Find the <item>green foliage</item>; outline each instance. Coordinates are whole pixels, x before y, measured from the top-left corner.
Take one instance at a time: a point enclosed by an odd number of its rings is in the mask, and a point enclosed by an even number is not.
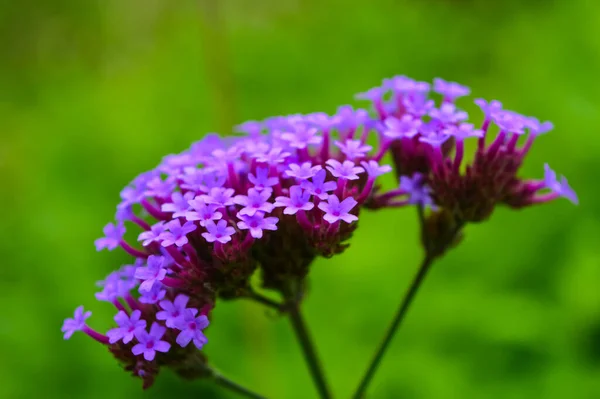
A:
[[[127,259],[121,254],[94,251],[93,241],[113,214],[120,190],[134,175],[155,165],[164,154],[184,149],[203,134],[243,120],[294,112],[333,111],[337,105],[352,101],[353,94],[377,84],[383,77],[399,74],[430,80],[436,75],[472,86],[475,96],[500,99],[507,107],[554,121],[557,129],[537,142],[523,172],[540,177],[545,160],[569,177],[583,204],[576,209],[565,200],[519,213],[500,209],[487,224],[467,227],[465,242],[434,267],[372,385],[373,398],[591,398],[600,397],[600,253],[598,249],[600,210],[593,196],[598,191],[600,104],[600,7],[586,0],[544,2],[437,1],[229,0],[217,11],[195,1],[27,1],[0,4],[0,122],[0,169],[2,180],[0,246],[3,262],[0,272],[3,314],[0,320],[0,398],[168,398],[230,397],[225,391],[204,382],[185,383],[165,372],[151,391],[143,394],[137,381],[124,374],[102,347],[81,334],[63,343],[59,325],[81,303],[95,311],[90,323],[102,330],[110,325],[112,308],[94,303],[94,283]],[[419,261],[416,215],[409,210],[364,213],[350,249],[344,255],[314,264],[305,312],[337,397],[347,397],[355,387]],[[286,320],[273,317],[253,303],[219,303],[205,350],[215,365],[235,380],[273,398],[307,398],[316,396]]]

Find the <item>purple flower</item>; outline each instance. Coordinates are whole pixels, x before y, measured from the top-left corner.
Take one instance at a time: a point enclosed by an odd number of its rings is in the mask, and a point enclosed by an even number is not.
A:
[[[499,126],[502,131],[504,131],[516,134],[524,134],[524,129],[523,118],[522,116],[511,111],[499,110],[499,111],[492,113],[491,117],[494,123]]]
[[[546,133],[552,130],[554,126],[552,122],[548,121],[541,123],[540,124],[539,120],[533,117],[523,118],[523,123],[530,131],[533,135],[537,135]]]
[[[165,297],[166,291],[161,283],[155,283],[149,291],[144,290],[140,289],[140,293],[139,302],[146,304],[156,304]]]
[[[450,101],[454,101],[458,97],[468,96],[470,93],[470,88],[459,84],[455,82],[448,82],[440,78],[434,78],[434,91],[444,96],[444,98]]]
[[[420,119],[408,114],[404,114],[400,120],[394,117],[389,117],[384,120],[385,129],[383,133],[385,137],[392,139],[396,139],[406,137],[411,138],[418,134],[419,128],[422,124],[422,121]]]
[[[271,165],[273,165],[284,162],[286,158],[290,156],[291,154],[287,152],[284,152],[282,148],[272,148],[268,153],[260,155],[256,158],[258,162],[262,162]]]
[[[313,209],[314,205],[311,201],[309,203],[311,194],[308,192],[303,190],[300,186],[296,185],[289,188],[290,195],[289,197],[281,196],[277,197],[274,206],[277,207],[285,207],[282,213],[289,215],[294,215],[300,210],[308,211]]]
[[[172,303],[170,300],[163,300],[159,302],[160,308],[164,309],[156,313],[156,320],[164,320],[167,327],[171,328],[175,328],[177,324],[183,317],[184,312],[186,311],[186,307],[189,300],[189,296],[182,294],[178,294]]]
[[[193,192],[203,191],[202,188],[204,185],[205,172],[202,170],[192,166],[184,168],[184,173],[179,175],[182,181],[181,188]]]
[[[86,325],[85,320],[90,317],[92,313],[89,311],[84,311],[84,306],[79,306],[74,313],[74,318],[66,318],[61,329],[64,334],[64,340],[70,339],[74,332],[83,330]]]
[[[147,184],[147,189],[145,193],[146,196],[162,198],[170,198],[171,194],[175,189],[176,185],[173,178],[167,178],[164,182],[159,175],[150,180]]]
[[[257,136],[261,134],[263,128],[263,124],[262,122],[254,121],[248,121],[236,126],[235,127],[235,131],[245,133],[251,136]]]
[[[442,129],[443,124],[437,120],[433,120],[428,123],[422,126],[420,131],[421,135],[418,141],[427,143],[435,147],[440,147],[450,137]]]
[[[148,361],[153,361],[157,352],[167,353],[171,346],[168,342],[161,340],[166,331],[166,328],[155,322],[151,326],[149,333],[144,330],[137,332],[136,337],[138,339],[139,343],[132,347],[132,353],[137,356],[138,355],[143,354],[144,359]]]
[[[339,129],[344,130],[355,129],[361,125],[366,124],[371,120],[368,111],[361,109],[354,110],[354,108],[350,105],[345,105],[338,107],[336,115],[339,122],[334,126]]]
[[[274,208],[273,204],[267,202],[271,195],[273,191],[264,189],[266,190],[259,191],[253,188],[249,188],[247,196],[243,195],[239,195],[234,198],[234,202],[245,207],[240,210],[240,214],[250,216],[254,215],[257,211],[261,211],[267,213],[271,212]]]
[[[130,317],[125,311],[120,311],[115,315],[114,319],[118,326],[108,331],[107,334],[110,344],[113,344],[121,340],[126,344],[132,341],[135,335],[145,330],[146,326],[146,320],[140,320],[141,316],[141,310],[134,310]]]
[[[234,189],[228,188],[218,187],[211,188],[209,192],[210,193],[201,195],[199,198],[209,205],[218,205],[218,207],[224,207],[229,206],[234,204],[233,199]]]
[[[154,242],[158,241],[161,234],[165,232],[164,222],[161,221],[151,226],[151,230],[142,232],[138,237],[138,241],[143,241],[142,244],[143,246],[147,246]]]
[[[208,318],[204,315],[196,316],[196,312],[188,309],[178,323],[177,328],[181,330],[176,339],[177,344],[184,348],[193,340],[194,345],[200,350],[208,341],[202,330],[206,328],[209,324]]]
[[[457,123],[467,119],[469,115],[464,111],[457,110],[456,105],[452,103],[445,102],[441,105],[439,109],[434,108],[428,113],[431,117],[440,121],[444,123]]]
[[[479,98],[474,100],[474,103],[479,106],[482,111],[486,117],[487,118],[488,118],[493,114],[501,110],[502,110],[502,103],[496,100],[492,100],[488,103],[485,99]]]
[[[188,243],[188,239],[186,235],[197,229],[197,226],[193,222],[189,221],[182,226],[179,219],[175,219],[165,224],[166,231],[161,234],[160,239],[162,239],[161,246],[166,247],[175,244],[178,248]]]
[[[298,124],[294,126],[294,132],[285,132],[281,134],[281,139],[288,142],[291,147],[299,149],[303,149],[312,144],[317,145],[321,143],[323,137],[317,136],[318,129],[309,127],[303,124]]]
[[[255,214],[251,216],[239,213],[238,212],[237,216],[241,221],[237,223],[238,228],[244,230],[248,229],[252,237],[259,239],[263,237],[263,230],[277,230],[276,224],[279,220],[275,217],[265,217],[264,213],[260,212],[256,212]]]
[[[223,220],[219,220],[216,225],[212,220],[207,222],[205,226],[207,230],[207,232],[202,233],[202,236],[210,243],[217,241],[224,244],[231,241],[231,236],[235,233],[235,229],[228,225],[227,221]]]
[[[339,123],[340,119],[338,115],[330,116],[326,113],[320,112],[315,112],[305,116],[306,121],[315,126],[322,129],[328,130],[335,126],[335,125]]]
[[[545,164],[544,167],[545,172],[544,175],[544,180],[545,188],[550,189],[554,193],[558,195],[566,198],[576,205],[578,204],[578,198],[575,192],[569,185],[567,179],[563,176],[561,176],[559,181],[556,172],[552,170],[548,164]]]
[[[358,217],[349,213],[349,211],[357,205],[357,201],[353,198],[349,197],[340,202],[336,195],[329,195],[327,202],[321,202],[317,207],[326,213],[322,218],[331,224],[341,220],[345,221],[347,223],[351,223],[359,219]]]
[[[114,271],[108,275],[106,279],[96,284],[104,288],[101,291],[95,294],[97,300],[111,302],[118,298],[126,296],[137,284],[137,280],[131,278],[120,271]]]
[[[425,185],[425,181],[424,176],[420,173],[416,173],[411,177],[405,176],[401,176],[400,180],[400,184],[399,188],[403,191],[408,195],[408,203],[413,204],[430,205],[434,204],[430,196],[430,189]]]
[[[204,200],[204,196],[197,196],[195,199],[188,201],[189,205],[192,207],[193,211],[188,211],[185,216],[188,221],[200,221],[200,226],[206,226],[207,221],[212,221],[221,219],[223,215],[222,213],[217,211],[220,205],[213,204],[207,205]]]
[[[327,168],[334,177],[342,178],[349,180],[354,180],[359,179],[358,174],[364,172],[364,169],[361,167],[355,166],[354,162],[347,160],[342,163],[334,159],[330,159],[325,163],[328,164]]]
[[[253,184],[256,190],[261,191],[265,189],[269,189],[278,183],[279,179],[275,177],[269,177],[269,169],[265,167],[258,167],[256,171],[256,176],[250,172],[248,176],[249,181]]]
[[[122,223],[115,224],[109,223],[103,228],[104,237],[100,238],[95,241],[96,250],[99,251],[105,248],[109,250],[114,250],[120,243],[126,230]]]
[[[171,203],[164,203],[161,207],[162,212],[168,212],[173,213],[172,216],[173,218],[186,216],[185,215],[189,208],[189,204],[188,201],[194,198],[194,192],[188,192],[183,195],[179,192],[174,192],[171,196]]]
[[[419,117],[426,115],[433,108],[435,104],[433,100],[428,100],[426,95],[420,94],[414,94],[404,98],[403,103],[408,113],[413,115]]]
[[[372,146],[363,144],[360,140],[353,140],[349,139],[344,143],[337,141],[334,143],[348,159],[364,158],[368,152],[374,148]]]
[[[204,172],[202,175],[202,184],[199,185],[199,190],[206,193],[210,192],[214,188],[219,188],[223,186],[227,179],[227,178],[223,172],[217,169],[213,169],[205,168]],[[222,162],[225,163],[225,161]]]
[[[415,88],[416,81],[403,75],[398,75],[391,78],[383,80],[383,87],[393,90],[399,93],[406,93],[411,91]]]
[[[373,101],[380,100],[383,96],[387,90],[381,87],[374,87],[368,90],[368,91],[356,94],[355,97],[358,100],[368,100]]]
[[[305,180],[310,178],[314,176],[318,171],[323,168],[319,165],[312,166],[311,162],[305,162],[300,165],[293,163],[288,165],[289,169],[285,171],[286,176],[290,177],[294,177],[300,180]]]
[[[312,182],[305,180],[301,182],[301,187],[308,191],[311,194],[317,197],[322,200],[326,200],[329,196],[328,192],[335,190],[337,186],[336,182],[331,181],[325,182],[327,175],[326,170],[321,169],[312,177]]]
[[[475,129],[473,124],[467,123],[462,123],[458,126],[451,125],[447,128],[443,130],[443,133],[450,136],[454,136],[458,140],[464,140],[470,137],[483,137],[484,135],[483,130]]]
[[[361,164],[366,172],[370,177],[375,178],[381,175],[392,171],[392,167],[389,165],[380,165],[376,160],[371,160],[367,162],[362,160]]]
[[[162,256],[150,255],[147,260],[147,267],[137,267],[135,271],[135,278],[143,281],[139,286],[140,291],[149,291],[152,289],[156,282],[162,281],[165,277],[167,273],[167,269],[165,267],[165,258]]]

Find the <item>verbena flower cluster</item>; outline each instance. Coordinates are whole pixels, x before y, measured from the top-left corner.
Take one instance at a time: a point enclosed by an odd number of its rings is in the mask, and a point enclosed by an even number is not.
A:
[[[126,368],[150,386],[161,367],[169,367],[189,378],[203,374],[194,365],[205,360],[199,350],[208,342],[204,332],[217,299],[231,299],[251,295],[250,277],[260,268],[263,287],[285,293],[304,279],[315,256],[330,257],[343,251],[356,226],[361,209],[404,206],[414,204],[447,211],[458,223],[479,222],[489,217],[497,203],[517,208],[565,196],[576,204],[577,198],[564,177],[559,178],[546,164],[543,180],[524,180],[516,175],[535,138],[551,129],[553,124],[505,110],[498,101],[474,100],[483,112],[483,122],[477,126],[467,122],[468,114],[455,104],[456,99],[471,94],[467,87],[437,78],[432,85],[400,76],[385,80],[383,84],[357,96],[372,102],[372,111],[342,105],[334,115],[319,113],[273,117],[261,122],[247,122],[235,128],[242,135],[226,137],[210,134],[180,154],[166,156],[156,168],[139,175],[122,191],[115,222],[104,226],[104,236],[95,242],[97,250],[120,248],[132,256],[131,264],[123,266],[100,282],[96,299],[112,303],[116,309],[115,326],[103,335],[86,324],[91,313],[78,306],[73,317],[65,321],[62,329],[66,340],[76,331],[82,331],[107,347]],[[395,169],[399,186],[384,192],[376,178]],[[472,139],[476,144],[465,166],[466,139]],[[390,159],[394,167],[382,163],[383,158]],[[436,92],[437,102],[429,96]]]

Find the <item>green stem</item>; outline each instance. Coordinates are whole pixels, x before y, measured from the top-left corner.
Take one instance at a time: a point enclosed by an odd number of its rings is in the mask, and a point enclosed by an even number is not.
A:
[[[397,330],[400,326],[414,298],[426,275],[429,270],[434,259],[426,255],[409,289],[406,293],[394,318],[388,329],[386,334],[359,385],[353,396],[354,399],[358,399],[362,398],[380,363]]]
[[[264,305],[271,308],[281,311],[285,308],[283,304],[269,298],[252,290],[250,290],[245,296],[249,299],[250,299],[256,302]]]
[[[408,290],[405,294],[383,340],[377,350],[352,399],[358,399],[362,398],[395,334],[404,319],[409,308],[412,303],[415,296],[423,282],[434,260],[441,255],[440,249],[446,249],[455,239],[464,223],[458,223],[446,237],[436,245],[432,240],[427,233],[425,216],[423,207],[420,204],[417,208],[418,217],[423,245],[425,249],[425,256]]]
[[[322,399],[329,399],[332,397],[330,393],[325,379],[324,374],[309,333],[304,320],[301,314],[298,302],[292,302],[287,309],[292,325],[302,349],[306,361],[314,383]]]
[[[237,383],[227,378],[222,375],[217,371],[213,369],[208,370],[212,379],[216,384],[221,386],[233,392],[237,393],[243,397],[255,399],[266,399],[266,397],[251,391]]]

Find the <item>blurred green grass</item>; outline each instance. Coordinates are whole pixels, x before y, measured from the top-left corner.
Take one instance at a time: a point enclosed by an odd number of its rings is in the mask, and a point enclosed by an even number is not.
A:
[[[600,398],[600,208],[593,199],[598,195],[600,100],[600,5],[587,0],[489,2],[481,0],[416,1],[266,0],[258,2],[231,0],[220,2],[221,22],[196,1],[28,1],[0,3],[0,124],[0,171],[3,178],[0,287],[4,315],[0,319],[0,398],[100,398],[229,397],[227,393],[204,382],[184,383],[166,371],[151,391],[142,394],[139,382],[125,375],[103,348],[81,335],[63,343],[59,325],[78,303],[94,310],[93,325],[102,330],[110,325],[112,308],[94,302],[94,282],[127,259],[120,253],[95,253],[92,242],[112,215],[121,188],[136,174],[152,167],[167,153],[180,151],[206,133],[243,120],[296,112],[333,111],[337,105],[350,102],[354,93],[375,85],[384,77],[402,73],[426,81],[439,76],[472,86],[475,96],[500,99],[509,108],[554,121],[557,130],[537,142],[522,173],[539,177],[546,161],[568,177],[583,203],[577,208],[563,201],[521,212],[499,209],[488,223],[468,227],[466,241],[435,266],[371,388],[373,398]],[[365,367],[419,261],[414,213],[405,210],[363,214],[351,248],[339,257],[315,263],[305,311],[337,397],[348,397]],[[316,396],[286,320],[272,317],[253,303],[219,303],[205,350],[214,364],[233,378],[272,398],[307,398]]]

